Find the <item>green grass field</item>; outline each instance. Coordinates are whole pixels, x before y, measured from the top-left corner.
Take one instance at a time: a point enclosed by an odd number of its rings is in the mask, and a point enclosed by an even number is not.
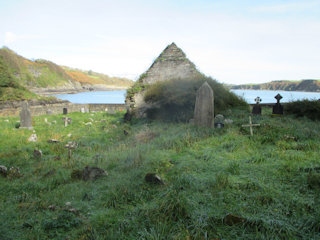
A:
[[[98,239],[253,239],[320,239],[320,163],[319,158],[320,124],[305,118],[296,119],[290,116],[270,117],[270,110],[263,109],[264,116],[253,118],[254,123],[260,123],[261,127],[254,127],[254,137],[249,137],[249,129],[240,126],[248,123],[248,112],[234,110],[228,111],[225,116],[233,120],[233,124],[221,129],[201,129],[188,124],[166,123],[155,121],[137,121],[131,124],[122,122],[123,112],[112,115],[105,113],[72,113],[68,115],[73,121],[71,125],[64,127],[61,115],[40,116],[33,118],[34,129],[38,137],[38,142],[32,143],[27,141],[33,130],[15,129],[17,117],[0,117],[0,165],[19,167],[22,177],[0,177],[0,239],[78,239],[87,240]],[[94,181],[87,181],[71,179],[72,170],[83,169],[86,165],[99,167],[107,171],[109,175]],[[156,173],[165,181],[167,185],[156,185],[145,182],[144,178],[147,173]],[[63,146],[69,141],[75,141],[80,145],[73,151],[72,160],[68,159],[67,149]],[[42,159],[33,158],[33,149],[41,149],[43,153]],[[46,143],[50,139],[57,139],[62,143]],[[49,126],[44,120],[46,117],[49,123],[58,122]],[[125,129],[129,135],[123,134]],[[92,121],[91,125],[84,124]],[[70,208],[76,209],[71,213]]]

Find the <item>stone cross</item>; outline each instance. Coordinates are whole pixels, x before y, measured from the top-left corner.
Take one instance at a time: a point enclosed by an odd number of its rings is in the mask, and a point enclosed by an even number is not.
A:
[[[254,100],[256,103],[257,104],[259,104],[262,100],[258,95]]]
[[[261,115],[261,107],[259,103],[263,100],[258,96],[259,97],[257,97],[254,99],[256,103],[253,107],[252,112],[252,114]]]
[[[283,97],[279,94],[278,93],[275,97],[275,98],[277,101],[277,103],[273,106],[273,110],[272,114],[283,115],[283,107],[280,103],[280,101]]]
[[[67,117],[63,117],[62,119],[64,122],[64,127],[68,127],[67,126],[72,123],[72,119]]]
[[[247,125],[242,125],[242,127],[250,127],[250,135],[253,136],[253,128],[252,127],[256,126],[260,126],[260,124],[252,124],[252,120],[250,115],[249,117],[249,124]]]
[[[72,156],[72,149],[74,149],[79,145],[75,142],[67,142],[69,143],[65,145],[65,148],[69,149],[68,150],[68,159],[70,160]]]
[[[25,128],[32,129],[32,118],[31,113],[29,109],[28,102],[23,102],[22,105],[22,109],[20,113],[20,128]]]
[[[207,127],[211,128],[213,126],[214,108],[214,98],[213,91],[209,84],[206,82],[198,89],[196,99],[194,114],[194,124],[198,126]]]
[[[283,97],[279,94],[278,93],[275,97],[275,99],[278,101],[276,102],[280,104],[280,101]]]

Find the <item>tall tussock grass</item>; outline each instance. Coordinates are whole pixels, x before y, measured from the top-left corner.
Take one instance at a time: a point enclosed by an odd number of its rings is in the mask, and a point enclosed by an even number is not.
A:
[[[249,108],[245,101],[229,91],[221,84],[209,77],[201,76],[197,78],[183,79],[173,79],[153,84],[147,87],[144,97],[145,101],[154,105],[155,106],[147,110],[147,116],[152,119],[159,119],[178,122],[184,122],[190,120],[193,116],[197,90],[201,87],[204,82],[208,82],[214,93],[214,103],[215,113],[219,113],[229,108],[238,107]]]
[[[312,120],[320,120],[320,101],[318,100],[302,100],[298,101],[294,101],[289,103],[285,106],[285,110],[287,114],[291,114],[296,116],[297,117],[307,117]]]

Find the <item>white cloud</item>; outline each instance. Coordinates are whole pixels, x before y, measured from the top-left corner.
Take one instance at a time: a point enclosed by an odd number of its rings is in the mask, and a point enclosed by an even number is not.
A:
[[[10,32],[5,32],[5,34],[4,43],[7,44],[13,43],[22,40],[31,40],[44,38],[42,36],[33,34],[17,34]]]
[[[5,34],[5,38],[4,43],[7,44],[15,42],[18,38],[17,35],[11,32],[6,32]]]
[[[279,4],[270,5],[266,5],[255,7],[250,8],[250,10],[254,12],[269,13],[283,13],[293,11],[298,11],[307,10],[315,7],[320,6],[320,2],[318,1],[303,1],[299,2],[294,2]]]

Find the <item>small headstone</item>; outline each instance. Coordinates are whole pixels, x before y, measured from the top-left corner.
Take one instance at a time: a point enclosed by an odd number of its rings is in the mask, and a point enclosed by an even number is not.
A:
[[[47,123],[48,123],[48,119],[46,118],[44,118],[44,122]]]
[[[256,97],[255,100],[256,104],[254,105],[252,110],[252,114],[261,115],[261,109],[260,102],[263,100],[259,97]]]
[[[81,107],[80,111],[81,113],[85,113],[85,108],[83,107]]]
[[[208,127],[211,128],[213,124],[214,110],[214,98],[213,91],[209,84],[206,82],[198,89],[196,99],[194,114],[194,121],[195,125],[204,127]]]
[[[4,120],[5,122],[9,122],[9,120],[7,119]]]
[[[273,106],[273,110],[272,114],[281,115],[283,115],[283,107],[280,103],[280,101],[283,97],[279,94],[278,93],[275,97],[277,101],[277,103]]]
[[[88,113],[90,112],[89,108],[85,108],[85,112]]]
[[[71,137],[72,135],[70,132],[67,136],[67,137]]]
[[[224,223],[230,226],[241,223],[245,223],[246,221],[247,220],[243,218],[232,214],[229,214],[225,216],[223,220]]]
[[[32,134],[28,139],[28,142],[37,142],[37,135],[36,134]]]
[[[145,177],[145,180],[146,182],[156,184],[163,185],[165,184],[163,180],[157,175],[154,173],[147,173]]]
[[[57,122],[58,121],[54,120],[53,119],[52,124],[56,124]]]
[[[63,108],[63,115],[67,115],[68,113],[68,109],[67,108]]]
[[[32,126],[32,120],[31,113],[29,109],[28,103],[27,102],[23,102],[22,105],[22,109],[20,113],[20,128],[25,128],[30,129],[34,128]]]
[[[193,118],[189,120],[189,124],[194,125],[194,119]]]
[[[46,112],[47,115],[52,115],[53,113],[54,112],[50,109],[49,108]]]
[[[214,122],[214,127],[217,128],[224,128],[224,116],[220,114],[219,114],[215,117]]]
[[[8,168],[3,165],[0,165],[0,174],[1,176],[6,177],[8,172],[7,169]]]
[[[106,176],[107,174],[107,172],[102,169],[101,169],[97,167],[92,167],[86,166],[83,170],[83,178],[81,178],[85,181],[91,180],[95,180],[103,176]]]
[[[34,149],[33,156],[34,154],[34,158],[41,159],[42,157],[42,151],[37,149]]]

